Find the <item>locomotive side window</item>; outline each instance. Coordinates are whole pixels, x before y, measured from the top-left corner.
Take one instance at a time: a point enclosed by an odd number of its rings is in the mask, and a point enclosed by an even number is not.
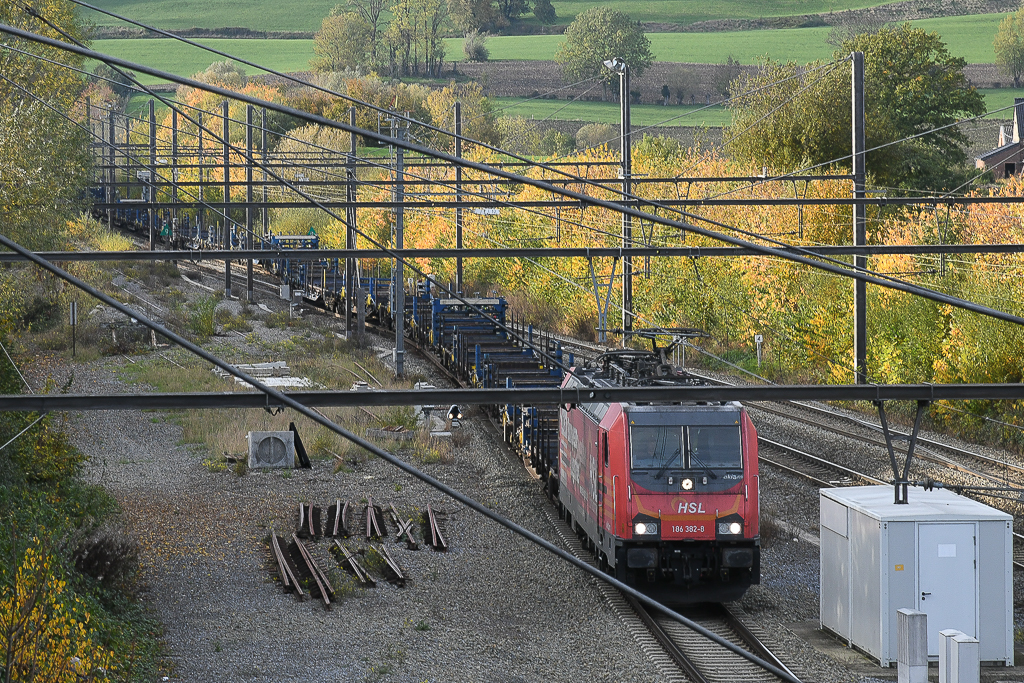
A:
[[[671,467],[683,467],[683,427],[677,426],[633,426],[630,430],[630,445],[631,465],[632,469],[659,469]]]
[[[740,430],[738,426],[691,426],[687,428],[687,442],[690,467],[725,468],[738,468],[742,466],[742,455]]]

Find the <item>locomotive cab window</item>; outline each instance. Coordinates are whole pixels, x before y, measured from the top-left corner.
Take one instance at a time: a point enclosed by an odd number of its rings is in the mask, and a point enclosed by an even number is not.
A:
[[[683,427],[677,426],[633,426],[630,431],[630,443],[631,465],[633,469],[658,469],[672,467],[683,468]]]
[[[634,426],[630,430],[630,449],[631,467],[635,470],[653,469],[661,471],[667,469],[731,469],[742,468],[742,455],[740,430],[738,426],[682,426],[676,425],[654,426]]]
[[[688,458],[690,467],[705,467],[713,469],[742,467],[742,456],[740,431],[738,426],[691,426],[686,428]]]

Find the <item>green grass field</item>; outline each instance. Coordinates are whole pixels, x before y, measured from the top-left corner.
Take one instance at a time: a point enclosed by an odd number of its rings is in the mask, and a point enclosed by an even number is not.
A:
[[[656,33],[648,34],[657,61],[712,63],[722,63],[730,56],[744,64],[755,63],[760,56],[768,55],[779,61],[793,61],[802,64],[818,59],[829,59],[835,49],[826,43],[829,28],[809,28],[707,33]],[[994,35],[1004,13],[917,21],[912,23],[926,30],[939,32],[952,54],[963,57],[970,63],[993,63],[995,59],[992,44]],[[489,38],[487,44],[492,60],[525,59],[538,60],[553,59],[564,37],[554,35],[498,36]],[[462,39],[450,39],[446,41],[448,60],[462,59]]]
[[[999,111],[993,114],[991,118],[1006,119],[1012,119],[1013,113],[1011,108],[1014,102],[1014,98],[1024,98],[1024,88],[1015,89],[1013,88],[1002,88],[1000,89],[979,89],[979,92],[985,97],[986,111],[991,112]]]
[[[189,76],[204,70],[214,61],[220,61],[220,57],[170,39],[118,39],[94,41],[92,49],[179,75]],[[302,71],[308,69],[308,63],[313,54],[313,40],[257,40],[235,39],[203,39],[202,43],[233,55],[283,71]],[[141,75],[140,80],[144,83],[156,83],[159,79]],[[249,76],[257,73],[255,69],[245,68]]]
[[[834,49],[825,42],[829,29],[824,28],[705,33],[658,33],[648,34],[656,61],[722,63],[731,55],[744,64],[754,63],[760,56],[767,54],[778,60],[791,60],[801,63],[828,58]],[[487,45],[492,60],[549,60],[554,58],[564,37],[555,35],[535,35],[531,36],[499,36],[488,38]],[[462,39],[446,39],[448,61],[463,59]]]
[[[260,30],[293,31],[316,31],[338,0],[305,0],[299,4],[266,0],[175,0],[95,0],[94,5],[165,29],[242,27]],[[567,24],[579,12],[596,5],[606,6],[629,14],[634,20],[684,24],[713,19],[738,19],[809,14],[869,7],[883,3],[868,0],[723,0],[713,3],[696,0],[653,0],[640,4],[626,0],[552,0],[561,24]],[[86,12],[86,18],[98,25],[112,25],[121,23],[97,12]]]
[[[570,102],[555,100],[512,98],[492,98],[496,113],[505,116],[519,115],[539,121],[548,120],[584,121],[617,124],[619,115],[619,105],[613,102]],[[631,109],[633,126],[637,127],[654,126],[716,127],[729,125],[732,121],[730,111],[720,105],[707,108],[699,106],[688,106],[633,105]],[[1001,88],[980,90],[985,98],[987,111],[1001,110],[992,117],[1005,120],[1012,118],[1012,110],[1008,109],[1013,103],[1015,97],[1024,97],[1024,89]],[[148,110],[148,95],[134,95],[128,104],[128,113],[135,116],[144,116]],[[157,102],[158,113],[164,109],[163,105]]]
[[[742,32],[649,34],[654,54],[659,61],[720,63],[730,56],[745,64],[754,63],[759,57],[767,55],[776,60],[803,63],[830,57],[834,49],[825,42],[828,32],[826,28],[809,28]],[[142,40],[96,40],[93,47],[97,50],[183,75],[190,75],[206,68],[216,57],[169,39],[146,39]],[[954,55],[962,56],[970,63],[993,63],[992,37],[1003,15],[980,15],[920,21],[914,24],[927,30],[940,32]],[[312,40],[274,40],[204,39],[204,44],[283,71],[305,70],[312,55]],[[488,45],[492,60],[531,59],[544,60],[553,58],[562,40],[562,36],[537,35],[533,36],[501,36],[489,38]],[[448,60],[462,59],[462,39],[447,39]]]

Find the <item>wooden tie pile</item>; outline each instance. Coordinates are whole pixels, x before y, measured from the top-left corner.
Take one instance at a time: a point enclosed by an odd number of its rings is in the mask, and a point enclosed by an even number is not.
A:
[[[365,587],[376,586],[377,580],[365,566],[371,552],[380,559],[372,563],[381,566],[385,578],[394,585],[405,586],[408,571],[402,568],[385,542],[390,536],[384,509],[368,497],[362,509],[362,522],[356,527],[357,505],[339,499],[328,508],[325,525],[321,507],[301,502],[298,507],[298,528],[287,541],[273,531],[269,539],[272,561],[276,566],[278,577],[286,591],[294,592],[299,599],[304,599],[308,593],[315,593],[328,608],[337,593],[311,552],[310,545],[326,537],[333,539],[329,550],[339,565]],[[395,529],[394,542],[403,542],[408,550],[417,550],[421,547],[414,534],[414,518],[408,518],[404,521],[393,504],[389,504],[387,512]],[[433,508],[428,504],[426,512],[421,515],[424,536],[435,551],[446,551],[448,546]],[[357,540],[361,535],[366,541],[366,548],[350,549],[341,539]],[[359,528],[362,533],[355,533],[354,528]]]

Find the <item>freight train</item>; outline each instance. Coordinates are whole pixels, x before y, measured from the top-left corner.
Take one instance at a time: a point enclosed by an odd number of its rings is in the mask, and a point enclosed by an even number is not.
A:
[[[661,403],[594,402],[551,406],[491,406],[506,438],[544,482],[549,497],[607,572],[668,604],[735,601],[760,579],[759,508],[757,434],[747,412],[739,403],[675,402]],[[657,341],[666,331],[637,332],[651,340],[652,350],[621,349],[604,353],[589,367],[563,352],[561,344],[511,319],[504,298],[476,298],[469,301],[501,324],[495,324],[460,301],[431,295],[429,285],[420,287],[407,310],[413,340],[466,387],[529,387],[692,386],[703,382],[668,362],[673,346],[658,347]],[[528,344],[515,340],[501,325],[513,328]]]
[[[680,401],[664,403],[599,402],[557,405],[504,405],[485,408],[526,464],[544,483],[545,491],[607,572],[668,604],[735,600],[760,579],[759,506],[757,432],[741,404]],[[688,386],[701,381],[668,362],[670,347],[657,347],[664,330],[648,334],[653,350],[620,349],[602,354],[588,364],[563,351],[561,343],[514,319],[503,297],[474,297],[468,303],[439,294],[429,279],[406,292],[404,316],[409,339],[464,387]],[[310,304],[337,312],[345,306],[344,264],[338,259],[283,259],[276,256],[260,262]],[[391,329],[398,312],[392,309],[396,281],[386,276],[358,278],[367,320]],[[272,237],[270,246],[279,249],[317,247],[315,235]],[[195,242],[204,242],[198,230],[181,231]],[[511,328],[526,344],[507,332]]]

